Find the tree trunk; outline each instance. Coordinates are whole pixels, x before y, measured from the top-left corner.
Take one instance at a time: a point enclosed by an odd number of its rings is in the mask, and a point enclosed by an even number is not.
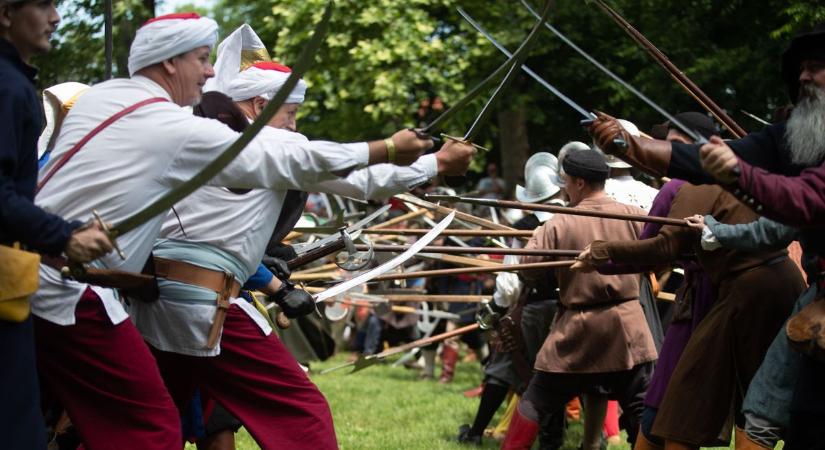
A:
[[[499,109],[498,116],[500,146],[499,150],[501,157],[501,175],[507,182],[508,198],[513,197],[516,184],[523,183],[524,166],[530,155],[525,113],[524,109],[516,106],[512,109]]]

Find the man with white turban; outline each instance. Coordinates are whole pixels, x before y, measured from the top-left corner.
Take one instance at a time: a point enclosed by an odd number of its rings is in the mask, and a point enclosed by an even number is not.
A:
[[[208,57],[217,37],[217,23],[193,13],[179,13],[153,18],[138,30],[129,55],[129,79],[111,79],[88,90],[77,102],[63,123],[50,161],[41,171],[38,205],[71,220],[88,220],[95,209],[107,220],[117,224],[193,176],[238,138],[239,134],[216,121],[193,116],[182,107],[198,103],[204,83],[214,74]],[[63,278],[53,264],[42,264],[39,289],[32,302],[38,348],[38,364],[44,382],[68,411],[87,449],[180,449],[182,441],[179,414],[163,383],[154,360],[115,291]],[[372,164],[389,160],[388,142],[395,147],[395,162],[408,165],[433,143],[417,139],[413,132],[403,131],[384,141],[348,144],[316,141],[285,142],[259,135],[210,183],[241,188],[298,188],[301,181],[329,179]],[[108,256],[95,261],[96,267],[139,272],[147,261],[166,214],[161,214],[117,238],[126,258]],[[102,125],[106,125],[75,153],[69,150]]]
[[[196,383],[235,415],[252,434],[262,449],[303,446],[316,449],[337,447],[328,404],[257,310],[236,293],[230,297],[225,319],[219,318],[215,292],[204,283],[158,273],[160,293],[158,301],[150,303],[136,302],[132,309],[133,320],[152,350],[172,396],[181,410],[188,404]],[[220,187],[206,186],[175,205],[175,210],[167,215],[154,249],[155,267],[180,267],[207,275],[231,273],[240,284],[254,274],[274,231],[282,237],[293,227],[293,222],[275,229],[281,215],[300,216],[306,197],[306,193],[288,187],[368,198],[383,197],[406,191],[436,175],[437,154],[447,155],[452,164],[446,166],[452,173],[464,171],[474,153],[471,146],[450,142],[436,154],[422,156],[410,168],[381,164],[353,171],[345,178],[326,180],[299,179],[294,185],[252,190],[241,194]],[[234,78],[218,72],[215,77],[229,96],[249,119],[255,119],[291,74],[289,67],[269,61],[257,61],[239,73],[227,63],[230,57],[224,50],[239,36],[255,35],[246,24],[221,44],[216,67],[235,71]],[[308,139],[296,132],[295,113],[304,99],[306,84],[301,81],[260,136],[281,142],[308,143]],[[288,316],[293,317],[315,311],[313,299],[302,291],[280,293],[290,298],[283,308]],[[230,56],[240,62],[240,53]],[[284,209],[288,205],[296,205],[292,210]]]

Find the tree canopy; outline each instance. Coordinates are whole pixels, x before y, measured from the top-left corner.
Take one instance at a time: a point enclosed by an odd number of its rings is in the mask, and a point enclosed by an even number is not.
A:
[[[310,137],[346,141],[378,137],[434,117],[440,101],[448,107],[503,62],[505,58],[455,12],[458,5],[464,8],[508,48],[514,49],[536,21],[518,1],[444,0],[337,0],[328,38],[306,80],[310,87],[298,126]],[[694,0],[679,2],[663,0],[613,0],[608,2],[662,51],[746,130],[757,130],[760,125],[739,111],[745,110],[769,120],[774,109],[789,102],[779,75],[779,56],[792,36],[825,20],[825,7],[818,0],[764,0],[758,4],[741,0]],[[530,78],[521,73],[497,106],[498,114],[479,137],[479,143],[493,149],[485,158],[501,162],[510,181],[520,176],[523,162],[530,153],[544,149],[556,152],[565,141],[587,138],[578,124],[582,117]],[[556,0],[550,22],[578,45],[671,113],[700,109],[699,105],[614,23],[594,5],[582,0]],[[534,47],[526,64],[587,110],[597,109],[634,121],[643,131],[664,119],[545,30]],[[257,31],[275,59],[287,64],[294,61],[319,17],[327,0],[259,1],[219,0],[210,11],[200,10],[218,20],[223,37],[246,21]],[[98,82],[103,77],[102,6],[101,0],[76,0],[60,4],[65,17],[55,38],[55,50],[39,59],[42,87],[64,81]],[[140,22],[155,14],[153,0],[115,0],[115,76],[124,76],[128,44]],[[444,131],[461,136],[485,101],[480,98],[452,119]],[[540,0],[529,0],[537,8]]]

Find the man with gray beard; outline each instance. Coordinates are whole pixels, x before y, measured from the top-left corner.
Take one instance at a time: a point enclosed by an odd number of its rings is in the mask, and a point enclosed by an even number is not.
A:
[[[825,253],[825,239],[815,226],[821,226],[825,208],[825,166],[820,166],[825,158],[825,23],[815,28],[813,32],[797,36],[782,57],[782,76],[795,107],[788,121],[775,124],[741,139],[725,142],[716,137],[702,147],[651,141],[633,140],[626,152],[614,146],[606,149],[650,172],[682,178],[695,183],[718,183],[726,187],[757,212],[787,223],[808,228],[800,239],[805,251],[805,260],[819,266],[818,276],[809,277],[810,288],[797,300],[796,311],[816,299],[823,299],[823,257]],[[792,351],[783,329],[773,342],[763,363],[750,385],[743,409],[747,418],[745,433],[737,433],[736,448],[772,448],[778,439],[785,438],[785,449],[822,448],[821,425],[825,420],[825,391],[820,383],[825,376],[825,365]],[[597,143],[611,147],[613,137],[629,138],[611,117],[603,115],[590,129]]]

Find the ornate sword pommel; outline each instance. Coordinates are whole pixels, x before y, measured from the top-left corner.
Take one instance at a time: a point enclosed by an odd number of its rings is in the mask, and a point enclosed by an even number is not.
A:
[[[103,232],[105,233],[118,255],[122,260],[126,259],[125,255],[118,245],[116,238],[116,233],[112,232],[101,216],[97,210],[93,210],[94,220],[98,225]]]

